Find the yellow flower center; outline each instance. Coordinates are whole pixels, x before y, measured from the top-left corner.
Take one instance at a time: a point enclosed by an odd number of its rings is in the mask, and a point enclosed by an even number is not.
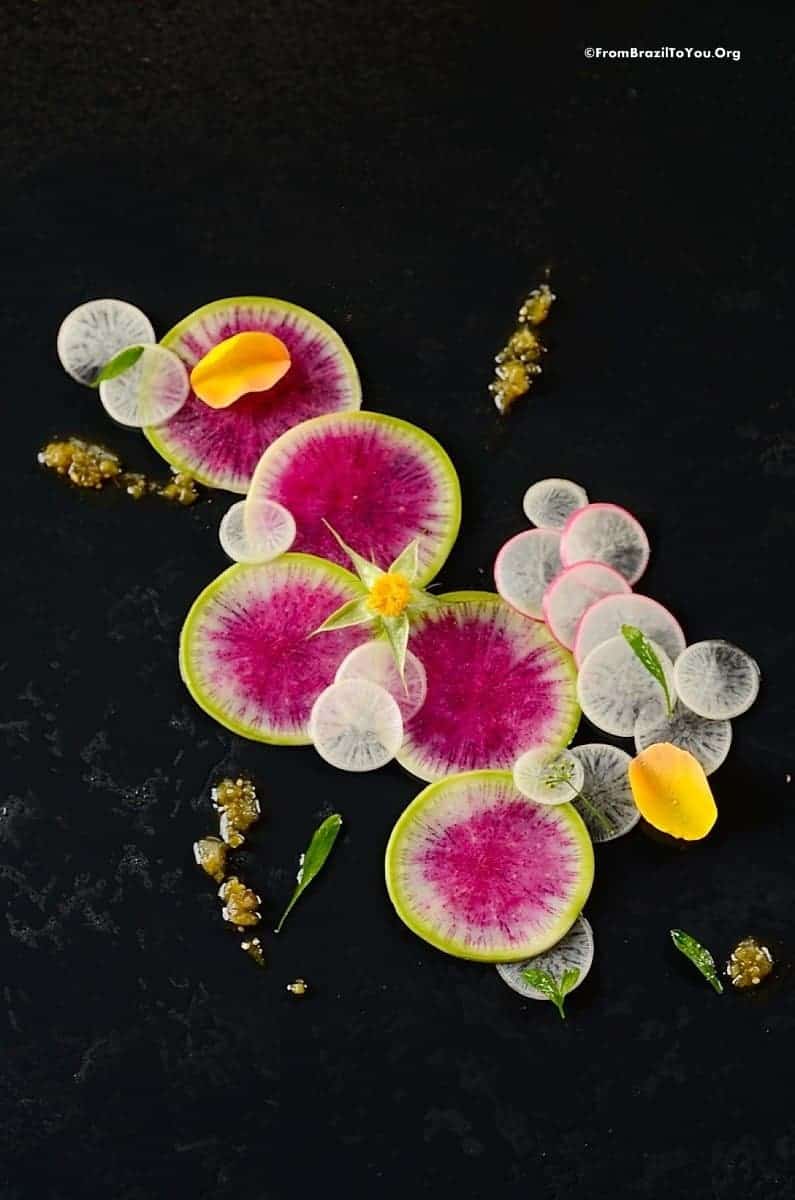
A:
[[[391,617],[397,617],[403,614],[410,600],[411,590],[408,580],[400,573],[387,573],[379,576],[370,589],[368,599],[368,606],[374,612],[382,616]]]

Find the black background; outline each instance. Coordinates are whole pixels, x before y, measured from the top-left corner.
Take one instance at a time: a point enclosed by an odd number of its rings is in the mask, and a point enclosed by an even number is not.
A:
[[[704,5],[683,24],[668,6],[548,10],[475,3],[31,3],[8,2],[3,11],[2,276],[4,548],[2,880],[6,904],[1,1001],[3,1200],[158,1200],[162,1197],[405,1196],[795,1197],[791,1095],[794,844],[791,725],[795,424],[792,375],[792,31],[775,6]],[[550,1006],[521,1002],[489,968],[447,959],[411,936],[390,910],[382,882],[382,850],[397,814],[419,788],[395,766],[372,777],[343,777],[313,755],[241,742],[196,710],[176,676],[177,631],[192,598],[225,565],[215,531],[228,500],[218,493],[187,511],[110,492],[81,494],[36,467],[37,447],[55,432],[98,436],[148,471],[163,466],[140,436],[111,427],[94,398],[61,373],[53,348],[58,321],[81,300],[107,293],[139,303],[161,332],[204,301],[252,291],[290,298],[324,315],[346,338],[362,371],[366,405],[418,422],[444,441],[460,472],[466,508],[461,537],[441,576],[446,589],[487,585],[498,545],[522,527],[521,494],[532,479],[560,473],[637,512],[652,535],[653,559],[643,586],[680,615],[691,638],[726,635],[759,657],[766,684],[756,709],[736,724],[733,754],[714,780],[721,820],[707,842],[676,851],[639,832],[599,851],[590,915],[597,937],[597,964],[561,1023]],[[339,808],[347,826],[332,860],[256,970],[222,925],[212,887],[192,864],[191,841],[213,827],[207,789],[221,773],[241,768],[259,781],[266,814],[241,861],[272,919],[289,894],[298,854],[321,814]],[[516,305],[547,265],[560,298],[548,326],[551,350],[541,386],[504,421],[486,393],[493,353],[511,327]],[[770,937],[781,959],[778,981],[755,997],[716,996],[668,944],[672,924],[691,930],[721,955],[748,930]],[[588,61],[586,45],[736,47],[742,61]],[[312,984],[305,1001],[284,991],[297,974]]]

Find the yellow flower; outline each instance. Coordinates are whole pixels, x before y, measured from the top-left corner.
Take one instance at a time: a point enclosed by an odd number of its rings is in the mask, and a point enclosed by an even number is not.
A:
[[[396,572],[385,572],[376,579],[369,590],[367,603],[372,612],[384,617],[398,617],[404,613],[411,599],[411,585],[405,576]]]

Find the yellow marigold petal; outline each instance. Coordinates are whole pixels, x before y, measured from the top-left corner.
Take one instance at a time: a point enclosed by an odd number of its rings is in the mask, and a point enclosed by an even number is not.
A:
[[[285,375],[291,364],[290,354],[285,344],[274,335],[263,331],[248,331],[229,337],[211,349],[193,368],[190,379],[194,393],[211,408],[226,408],[247,393],[265,391],[271,388]]]
[[[690,753],[668,743],[658,743],[648,747],[635,757],[629,767],[629,779],[634,799],[641,814],[652,826],[670,835],[687,840],[697,840],[706,836],[717,820],[717,810],[712,792],[702,767]]]

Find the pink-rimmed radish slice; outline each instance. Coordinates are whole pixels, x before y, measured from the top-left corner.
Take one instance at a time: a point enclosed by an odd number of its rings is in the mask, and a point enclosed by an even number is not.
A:
[[[665,694],[659,681],[647,670],[625,638],[620,635],[602,643],[587,656],[580,669],[577,684],[578,699],[584,715],[598,730],[619,737],[633,737],[636,719],[642,711],[663,713],[666,709]],[[663,649],[654,643],[650,642],[663,670],[671,699],[675,696],[673,665]]]
[[[548,586],[543,596],[542,605],[544,619],[557,640],[569,650],[573,647],[577,628],[583,615],[589,607],[607,595],[631,592],[629,584],[617,571],[600,562],[581,562],[562,571]]]
[[[71,377],[83,385],[93,386],[102,370],[121,350],[134,345],[154,344],[156,340],[152,324],[142,311],[125,301],[107,298],[89,301],[79,306],[69,313],[60,326],[57,337],[57,353],[62,366]]]
[[[376,639],[355,648],[341,663],[336,675],[337,683],[349,679],[364,679],[377,684],[388,692],[398,705],[405,724],[422,708],[427,692],[427,679],[425,670],[419,658],[408,649],[406,655],[403,681],[400,676],[392,650],[386,640]]]
[[[234,562],[265,562],[270,561],[289,550],[295,538],[295,524],[290,513],[282,506],[272,502],[262,506],[253,540],[250,536],[245,524],[245,501],[238,501],[229,508],[219,524],[219,540],[224,551]]]
[[[561,560],[566,567],[582,561],[600,562],[612,567],[632,585],[642,576],[648,562],[650,551],[647,535],[635,517],[620,506],[606,503],[594,503],[575,511],[567,521],[561,535]]]
[[[461,958],[496,963],[525,960],[557,943],[574,924],[586,901],[593,882],[594,860],[592,844],[583,821],[572,805],[545,806],[533,803],[515,789],[510,771],[476,771],[449,776],[425,788],[401,814],[390,837],[386,854],[386,882],[390,898],[400,918],[417,935],[444,952]]]
[[[173,353],[159,345],[143,345],[136,361],[120,374],[99,383],[99,398],[107,413],[120,424],[128,427],[141,428],[145,425],[156,427],[173,417],[186,402],[190,389],[187,372],[181,360]]]
[[[645,636],[662,646],[671,660],[675,661],[686,645],[685,636],[677,620],[665,607],[649,597],[634,593],[610,595],[598,600],[585,611],[577,627],[573,650],[576,663],[580,666],[592,649],[608,639],[620,635],[622,624],[630,624],[640,629]]]
[[[746,712],[754,702],[758,694],[761,676],[758,663],[745,652],[727,641],[712,639],[689,645],[676,660],[674,675],[677,692],[685,705],[700,716],[711,720],[732,719]]]
[[[363,772],[379,769],[394,758],[403,738],[403,722],[397,703],[384,688],[365,679],[351,679],[329,685],[316,699],[309,719],[309,732],[316,750],[323,759],[336,768],[351,772]]]
[[[560,534],[552,530],[533,529],[521,532],[506,543],[498,553],[494,568],[494,578],[497,591],[508,604],[524,615],[537,620],[543,620],[542,599],[548,584],[559,574],[561,567],[559,550]]]
[[[627,752],[608,744],[591,743],[573,747],[571,753],[583,767],[583,779],[580,796],[572,802],[582,817],[594,842],[601,843],[612,841],[631,831],[639,821],[640,815],[632,794],[628,772],[631,759]]]
[[[584,489],[578,484],[566,479],[558,478],[550,478],[538,481],[530,486],[525,493],[523,500],[523,511],[530,522],[540,528],[561,531],[574,511],[588,504],[588,496]]]
[[[524,752],[517,760],[513,767],[513,782],[521,793],[537,803],[553,805],[572,801],[582,787],[584,775],[582,765],[569,749],[551,753],[542,749],[535,749]]]
[[[668,743],[688,752],[699,762],[706,775],[710,775],[725,761],[732,743],[732,726],[728,720],[710,720],[696,714],[679,701],[670,716],[655,705],[650,712],[641,712],[636,720],[634,736],[636,749],[639,753],[650,745]]]
[[[559,984],[565,971],[576,970],[579,975],[570,990],[574,990],[583,983],[591,968],[594,956],[594,939],[590,923],[580,915],[567,934],[551,948],[531,958],[518,962],[496,964],[496,969],[503,981],[514,991],[525,998],[536,1000],[548,1000],[546,996],[531,985],[523,976],[523,972],[528,969],[541,970],[550,975]]]

